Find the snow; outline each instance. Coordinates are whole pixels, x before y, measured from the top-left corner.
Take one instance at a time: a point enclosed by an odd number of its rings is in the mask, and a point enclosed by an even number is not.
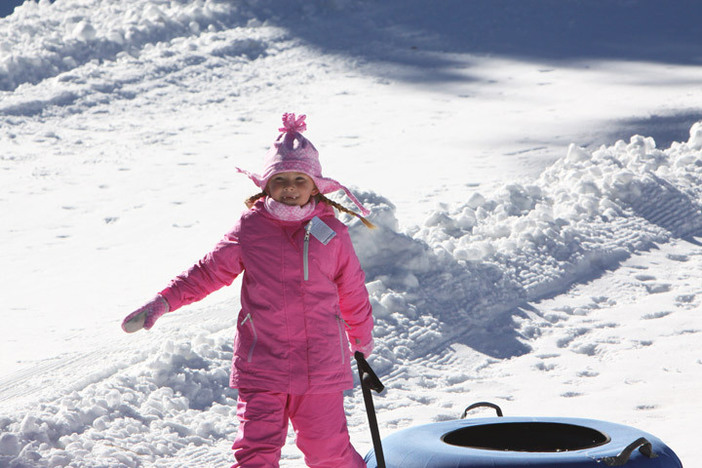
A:
[[[0,345],[0,467],[229,466],[236,429],[236,391],[226,387],[240,282],[160,320],[152,331],[126,336],[119,327],[121,319],[210,249],[235,220],[255,187],[233,168],[258,169],[284,111],[308,113],[308,136],[320,150],[325,174],[348,184],[373,211],[374,232],[345,216],[365,271],[376,318],[376,350],[370,361],[388,389],[375,400],[382,435],[420,424],[458,418],[471,402],[486,400],[500,404],[506,415],[588,417],[631,425],[660,437],[690,466],[693,462],[702,378],[700,303],[702,296],[702,99],[698,91],[702,54],[696,2],[614,1],[445,2],[336,0],[148,0],[28,0],[0,19],[0,205],[3,221],[0,231],[2,341]],[[352,441],[362,454],[372,447],[359,388],[346,399]],[[303,466],[291,432],[280,466]]]

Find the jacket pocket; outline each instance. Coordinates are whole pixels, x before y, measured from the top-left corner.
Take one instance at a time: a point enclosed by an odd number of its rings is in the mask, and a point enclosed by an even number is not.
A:
[[[243,326],[247,324],[247,321],[251,332],[252,337],[252,341],[248,351],[247,358],[247,362],[252,362],[253,356],[254,351],[257,344],[258,338],[252,315],[249,312],[243,320],[242,319],[241,325]]]
[[[346,340],[344,339],[345,333],[344,325],[346,322],[340,315],[336,315],[336,318],[339,332],[340,354],[342,365],[345,361],[346,354],[345,351],[345,345]]]

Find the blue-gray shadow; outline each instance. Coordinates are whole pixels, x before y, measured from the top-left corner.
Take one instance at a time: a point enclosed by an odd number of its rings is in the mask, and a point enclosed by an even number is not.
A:
[[[696,122],[702,121],[702,109],[684,111],[670,115],[652,115],[647,117],[626,119],[615,122],[614,129],[608,133],[608,137],[612,140],[621,139],[623,135],[640,135],[653,137],[656,143],[656,148],[663,149],[669,148],[672,142],[684,142],[688,140],[690,127]]]
[[[405,75],[398,78],[440,82],[452,79],[450,55],[434,56],[425,52],[446,52],[508,57],[545,62],[552,61],[623,60],[692,65],[702,64],[702,30],[699,26],[702,2],[687,0],[664,2],[657,0],[593,0],[589,1],[547,0],[445,0],[432,2],[425,0],[391,0],[383,2],[359,2],[338,11],[330,11],[322,15],[301,15],[299,9],[279,12],[273,21],[320,50],[353,56],[369,62],[386,62],[410,66]]]
[[[24,3],[25,0],[2,0],[0,3],[0,18],[5,17],[13,13],[15,8],[20,5]]]

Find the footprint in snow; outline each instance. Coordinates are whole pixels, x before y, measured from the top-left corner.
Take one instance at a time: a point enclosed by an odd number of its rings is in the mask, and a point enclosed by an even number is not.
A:
[[[685,305],[693,303],[695,299],[695,294],[682,294],[684,295],[680,295],[675,298],[675,302],[679,305]]]
[[[670,291],[671,287],[671,285],[667,283],[655,283],[653,284],[646,284],[645,287],[648,293],[651,294],[655,294],[664,293]]]
[[[434,403],[437,399],[426,396],[414,396],[410,395],[409,398],[411,400],[422,405],[428,405]]]
[[[660,311],[658,312],[657,312],[646,314],[642,316],[642,319],[649,320],[651,320],[665,317],[671,314],[673,312],[667,311]]]
[[[556,364],[552,363],[548,364],[544,362],[540,362],[532,366],[536,369],[542,371],[547,372],[551,371],[556,368]]]
[[[594,356],[598,353],[598,348],[597,344],[582,344],[584,345],[577,346],[572,349],[572,351],[578,354],[582,354],[588,356]]]
[[[688,255],[680,254],[668,254],[665,256],[669,259],[674,261],[685,262],[689,261],[689,257]]]
[[[560,348],[564,348],[568,346],[577,338],[586,334],[590,331],[588,328],[579,328],[570,330],[568,336],[559,339],[556,344]]]
[[[618,323],[610,322],[604,322],[606,323],[602,323],[595,325],[594,324],[594,328],[599,329],[616,328],[620,325]]]

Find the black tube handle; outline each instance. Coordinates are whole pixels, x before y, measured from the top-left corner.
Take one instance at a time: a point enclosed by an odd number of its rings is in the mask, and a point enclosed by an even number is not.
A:
[[[622,466],[626,464],[634,450],[638,448],[642,454],[649,458],[656,458],[658,455],[653,452],[652,445],[646,438],[641,437],[628,445],[618,456],[605,457],[601,459],[607,466]]]
[[[371,367],[368,363],[364,356],[360,351],[356,351],[354,355],[358,367],[359,373],[362,383],[366,384],[370,389],[380,393],[384,390],[384,386]]]
[[[366,360],[363,354],[357,351],[354,355],[357,364],[362,391],[370,428],[374,450],[378,468],[386,468],[383,450],[374,406],[372,398],[371,390],[381,393],[384,389],[384,386]]]
[[[502,417],[503,415],[501,408],[497,405],[493,403],[489,402],[476,402],[467,407],[462,414],[461,419],[465,419],[469,411],[476,408],[481,407],[489,407],[495,409],[498,417]]]

